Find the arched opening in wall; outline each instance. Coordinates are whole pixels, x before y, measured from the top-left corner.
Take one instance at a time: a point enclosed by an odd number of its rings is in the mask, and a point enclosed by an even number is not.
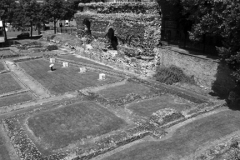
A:
[[[90,23],[89,19],[85,18],[83,21],[84,29],[87,34],[91,35],[91,21]]]
[[[114,34],[114,30],[111,28],[110,28],[107,33],[107,35],[106,35],[110,43],[110,46],[107,48],[114,48],[112,49],[117,50],[118,43],[118,39],[117,38]]]

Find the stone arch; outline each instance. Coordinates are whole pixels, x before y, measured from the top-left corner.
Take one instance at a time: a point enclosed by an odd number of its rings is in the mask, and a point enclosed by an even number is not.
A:
[[[84,29],[86,33],[91,34],[91,23],[89,19],[87,18],[86,17],[83,21],[83,26],[84,24],[85,29]]]
[[[113,28],[108,28],[108,30],[106,34],[106,38],[107,38],[110,44],[108,45],[110,45],[109,48],[114,48],[112,49],[117,50],[118,42],[118,40],[116,36],[115,37],[115,32]]]

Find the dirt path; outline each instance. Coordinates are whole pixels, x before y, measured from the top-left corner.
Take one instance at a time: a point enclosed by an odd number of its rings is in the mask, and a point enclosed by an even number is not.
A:
[[[233,111],[226,109],[221,109],[195,118],[176,125],[168,129],[168,135],[159,141],[155,141],[151,138],[139,141],[137,143],[130,145],[121,147],[104,155],[99,156],[93,159],[96,160],[157,160],[194,160],[196,155],[199,155],[199,151],[202,151],[215,143],[219,142],[220,138],[226,137],[240,130],[240,111]]]
[[[7,66],[19,79],[19,80],[23,83],[35,93],[38,97],[39,98],[41,99],[50,97],[50,94],[41,86],[38,85],[40,84],[37,84],[28,77],[24,72],[19,69],[17,65],[16,66],[13,62],[7,61],[6,62]]]

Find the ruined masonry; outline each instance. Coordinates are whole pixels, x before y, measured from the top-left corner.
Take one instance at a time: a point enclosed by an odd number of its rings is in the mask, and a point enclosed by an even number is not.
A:
[[[154,60],[154,48],[159,45],[161,36],[161,11],[158,4],[153,2],[148,2],[144,3],[97,3],[79,4],[80,11],[75,16],[77,23],[77,32],[79,39],[80,37],[84,45],[77,47],[78,53],[90,58],[115,67],[121,69],[135,73],[146,75],[155,70],[156,64]]]

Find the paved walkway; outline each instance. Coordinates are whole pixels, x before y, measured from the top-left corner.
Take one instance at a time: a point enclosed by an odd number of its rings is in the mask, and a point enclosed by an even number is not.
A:
[[[50,93],[45,89],[44,90],[43,86],[39,86],[41,85],[36,83],[31,79],[30,79],[28,75],[27,75],[22,71],[18,68],[19,67],[12,62],[8,61],[6,61],[6,63],[9,69],[19,78],[22,83],[23,83],[35,93],[38,97],[39,98],[41,99],[50,97]]]

